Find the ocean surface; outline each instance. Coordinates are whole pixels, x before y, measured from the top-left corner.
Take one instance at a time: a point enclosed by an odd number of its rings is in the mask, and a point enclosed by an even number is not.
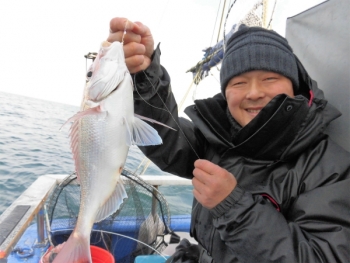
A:
[[[0,92],[0,214],[29,186],[41,175],[50,174],[72,174],[74,171],[74,166],[70,149],[68,136],[69,124],[60,130],[61,127],[69,117],[73,116],[79,109],[74,106],[30,98],[12,94]],[[187,214],[191,212],[192,198],[192,187],[188,186],[168,186],[159,188],[165,197],[170,207],[171,214]],[[132,171],[136,170],[140,163],[145,157],[137,147],[131,146],[125,167]],[[147,169],[144,174],[151,175],[157,175],[166,174],[152,163]]]

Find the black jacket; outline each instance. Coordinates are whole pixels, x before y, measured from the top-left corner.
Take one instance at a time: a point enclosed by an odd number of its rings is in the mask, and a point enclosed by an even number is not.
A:
[[[215,163],[231,172],[237,179],[238,185],[225,200],[211,210],[206,209],[194,200],[192,215],[191,234],[208,252],[217,263],[234,262],[350,262],[350,154],[332,141],[323,133],[327,125],[341,114],[325,100],[316,83],[310,79],[299,62],[300,93],[304,95],[291,98],[283,94],[277,96],[247,125],[238,131],[232,126],[227,115],[227,104],[222,95],[218,94],[213,98],[197,101],[185,111],[192,121],[184,118],[178,118],[177,105],[171,92],[170,79],[166,71],[160,64],[160,51],[158,46],[154,54],[151,66],[144,72],[139,72],[133,77],[137,91],[134,92],[136,113],[162,122],[176,129],[176,132],[154,124],[163,140],[163,144],[159,146],[140,147],[145,154],[163,170],[187,178],[192,178],[193,164],[198,157]],[[312,104],[308,106],[310,89],[315,96],[312,100]]]

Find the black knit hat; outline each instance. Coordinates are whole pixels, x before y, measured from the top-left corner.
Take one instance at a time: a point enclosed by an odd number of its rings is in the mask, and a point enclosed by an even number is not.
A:
[[[221,90],[225,98],[225,90],[228,83],[232,78],[246,72],[254,70],[264,70],[278,73],[290,79],[293,84],[294,94],[297,90],[299,85],[297,63],[292,49],[285,38],[276,33],[276,32],[259,27],[247,27],[246,25],[242,24],[237,31],[231,36],[226,45],[226,48],[221,68],[220,74]]]

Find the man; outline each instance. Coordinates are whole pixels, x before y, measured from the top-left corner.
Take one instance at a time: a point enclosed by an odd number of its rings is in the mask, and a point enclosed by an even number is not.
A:
[[[317,85],[309,76],[284,38],[272,31],[256,27],[250,28],[243,25],[228,41],[220,73],[221,93],[209,99],[199,100],[185,110],[191,121],[178,117],[176,102],[171,91],[170,78],[167,72],[160,64],[160,51],[159,46],[154,50],[153,39],[149,29],[141,23],[132,23],[123,18],[111,19],[109,41],[120,41],[126,25],[127,33],[124,38],[124,49],[127,66],[134,75],[135,87],[135,112],[162,122],[177,129],[177,133],[161,126],[156,128],[163,139],[163,145],[140,149],[163,170],[183,177],[192,178],[194,199],[190,234],[199,242],[199,251],[185,244],[178,251],[173,262],[350,262],[350,154],[330,140],[323,132],[326,126],[341,114],[327,102]],[[171,114],[164,110],[158,108],[170,109]]]

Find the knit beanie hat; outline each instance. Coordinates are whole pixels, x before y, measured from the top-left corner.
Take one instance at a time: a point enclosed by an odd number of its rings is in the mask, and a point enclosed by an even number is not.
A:
[[[275,32],[261,27],[247,27],[246,25],[242,24],[236,32],[231,36],[226,45],[226,48],[221,67],[220,73],[221,91],[225,98],[225,90],[228,83],[232,78],[246,72],[254,70],[263,70],[275,72],[288,78],[292,81],[294,93],[297,91],[299,84],[297,63],[292,49],[289,45],[286,39]]]

